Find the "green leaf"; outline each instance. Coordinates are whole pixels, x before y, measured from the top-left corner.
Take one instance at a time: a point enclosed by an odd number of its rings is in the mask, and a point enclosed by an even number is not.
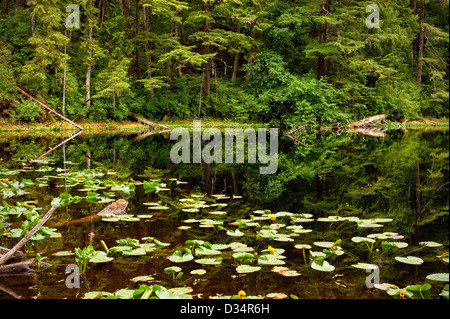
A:
[[[236,270],[239,273],[249,273],[256,272],[262,269],[260,268],[262,267],[257,266],[241,265],[237,267]]]
[[[169,260],[176,263],[181,263],[190,261],[194,259],[194,256],[189,252],[183,252],[179,250],[176,250],[172,255],[168,257]]]
[[[395,257],[395,259],[399,262],[414,265],[419,265],[423,264],[424,261],[421,258],[413,256],[409,256],[405,257]]]
[[[426,279],[435,281],[448,282],[449,282],[449,273],[433,273],[435,274],[431,274],[427,276],[426,275]]]
[[[321,263],[317,261],[313,261],[311,264],[311,267],[316,270],[324,272],[331,272],[335,270],[335,267],[331,265],[326,261],[325,260]]]

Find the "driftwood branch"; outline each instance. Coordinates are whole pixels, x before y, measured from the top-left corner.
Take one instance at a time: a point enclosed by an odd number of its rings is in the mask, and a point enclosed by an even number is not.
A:
[[[26,97],[32,100],[38,104],[43,107],[50,112],[56,115],[67,122],[74,126],[83,131],[84,130],[83,127],[82,127],[70,120],[65,117],[52,109],[42,102],[32,96],[23,90],[19,88],[18,87],[19,92]]]
[[[53,207],[49,209],[49,210],[42,218],[36,226],[25,236],[11,249],[4,255],[0,258],[0,266],[4,263],[21,248],[25,245],[36,232],[46,223],[56,209],[57,208]]]

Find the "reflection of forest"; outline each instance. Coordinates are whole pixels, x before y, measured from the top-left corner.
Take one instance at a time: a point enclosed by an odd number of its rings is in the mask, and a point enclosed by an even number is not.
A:
[[[392,227],[399,229],[413,241],[426,234],[428,239],[448,241],[448,232],[434,231],[436,225],[448,225],[448,133],[440,132],[423,133],[413,131],[405,134],[395,133],[388,138],[382,139],[354,134],[345,134],[338,136],[331,134],[312,134],[304,137],[310,147],[294,143],[289,139],[282,139],[280,144],[279,171],[276,175],[263,176],[258,173],[259,164],[172,164],[170,160],[170,148],[173,143],[165,133],[151,136],[138,141],[131,135],[83,135],[52,151],[45,157],[61,164],[64,160],[78,164],[69,166],[75,169],[97,168],[117,172],[117,177],[123,179],[145,177],[156,178],[168,175],[186,180],[192,187],[201,187],[207,194],[222,193],[247,196],[249,202],[259,203],[266,208],[281,211],[315,213],[319,216],[336,215],[366,218],[379,217],[389,217],[394,219]],[[35,159],[56,146],[64,139],[56,137],[16,138],[0,137],[0,169],[19,168],[23,163],[15,161]],[[31,191],[42,192],[41,188]]]

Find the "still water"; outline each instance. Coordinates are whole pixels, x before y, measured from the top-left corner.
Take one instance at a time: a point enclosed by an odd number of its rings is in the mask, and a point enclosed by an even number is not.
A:
[[[10,235],[26,220],[24,214],[13,214],[9,206],[35,205],[42,215],[50,208],[53,200],[65,194],[83,199],[59,207],[46,225],[55,229],[51,235],[28,243],[25,250],[27,259],[33,259],[39,254],[51,267],[25,275],[11,276],[0,275],[0,298],[82,298],[99,291],[112,293],[134,290],[144,283],[149,286],[156,284],[188,297],[201,298],[232,296],[243,290],[247,296],[315,298],[393,298],[385,291],[372,285],[387,283],[403,288],[409,285],[427,283],[431,285],[430,296],[437,299],[446,282],[427,279],[428,275],[445,273],[448,282],[448,257],[440,258],[448,249],[448,162],[449,144],[447,131],[391,131],[383,138],[352,133],[306,132],[300,141],[280,136],[277,174],[259,175],[259,164],[173,164],[170,158],[171,147],[175,144],[166,133],[146,137],[135,134],[83,134],[58,147],[67,136],[16,136],[0,135],[0,179],[2,183],[3,202],[0,207],[4,222],[11,224],[0,238],[0,247],[11,248],[19,240]],[[98,251],[109,251],[110,262],[89,263],[79,288],[68,288],[66,266],[77,264],[73,252],[90,244]],[[66,222],[94,215],[119,198],[128,201],[127,218],[85,221],[66,227]],[[13,183],[24,179],[31,181],[33,185],[19,185],[11,192]],[[159,186],[151,192],[145,183]],[[128,245],[130,253],[124,254],[121,248]],[[167,267],[178,266],[173,275]],[[66,251],[69,256],[57,256]]]

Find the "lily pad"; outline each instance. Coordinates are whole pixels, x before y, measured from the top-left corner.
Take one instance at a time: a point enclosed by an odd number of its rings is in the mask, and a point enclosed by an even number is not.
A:
[[[222,263],[222,258],[218,257],[220,258],[208,258],[196,259],[195,262],[200,264],[213,265],[218,265]]]
[[[207,273],[208,272],[204,269],[195,269],[196,270],[192,270],[190,273],[190,274],[195,275],[203,275]]]
[[[94,254],[94,256],[89,261],[89,262],[96,263],[105,263],[114,260],[114,258],[112,257],[108,257],[106,253],[102,251],[99,251]]]
[[[241,265],[237,267],[236,270],[239,273],[249,273],[256,272],[262,269],[260,268],[262,267],[257,266]]]
[[[146,251],[145,250],[141,248],[137,248],[130,251],[123,251],[123,255],[128,256],[141,256],[146,255]]]
[[[366,237],[361,237],[355,236],[357,237],[353,237],[351,240],[356,243],[364,242],[368,242],[373,243],[376,241],[374,239]]]
[[[236,237],[240,237],[246,235],[240,231],[238,230],[240,229],[235,229],[237,230],[232,231],[234,230],[229,230],[225,233],[229,236]]]
[[[378,266],[373,264],[363,263],[359,263],[352,265],[352,267],[360,269],[369,270],[373,270],[378,269]]]
[[[154,277],[153,277],[149,275],[145,276],[138,276],[131,279],[131,281],[135,282],[144,281],[150,281],[154,280]]]
[[[208,248],[202,246],[195,249],[195,254],[196,256],[207,255],[220,255],[221,253],[221,251]]]
[[[254,257],[254,255],[250,253],[246,252],[237,252],[232,255],[233,258],[241,261],[246,259],[250,259]]]
[[[331,265],[325,260],[321,263],[317,261],[313,261],[311,264],[311,267],[316,270],[324,272],[331,272],[335,270],[335,267]]]
[[[449,282],[449,273],[433,273],[435,274],[431,274],[427,276],[426,275],[426,279],[436,281],[445,282]]]
[[[164,269],[164,272],[167,274],[171,274],[180,272],[183,269],[177,266],[170,266],[172,267],[168,267]]]
[[[328,249],[333,247],[334,243],[335,242],[314,242],[313,244],[319,247],[324,248],[328,248]]]
[[[440,247],[444,245],[442,244],[431,241],[427,241],[425,242],[419,242],[419,245],[426,246],[426,247],[430,247],[434,248],[435,247]]]
[[[194,255],[193,257],[192,253],[188,252],[183,253],[182,251],[178,250],[168,257],[169,260],[176,263],[181,263],[190,261],[194,259]]]
[[[285,263],[284,261],[277,256],[275,255],[263,255],[258,258],[258,264],[267,265],[284,265]]]
[[[423,264],[424,261],[421,258],[413,256],[409,256],[405,257],[395,257],[395,259],[399,262],[414,265],[419,265]]]

